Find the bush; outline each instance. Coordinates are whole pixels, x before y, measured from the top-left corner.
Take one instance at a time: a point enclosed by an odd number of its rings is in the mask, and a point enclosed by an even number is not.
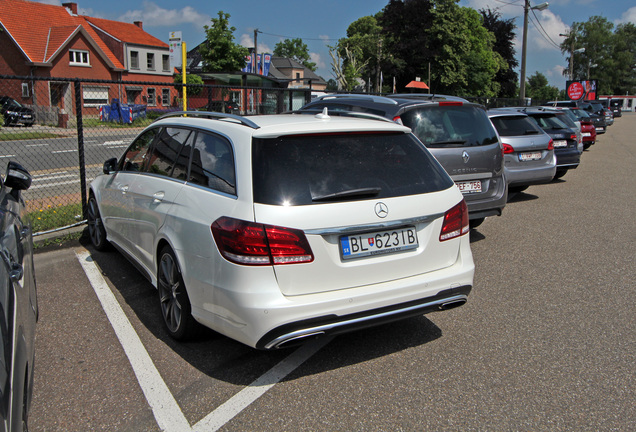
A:
[[[0,114],[0,130],[4,125],[4,118],[2,114]]]

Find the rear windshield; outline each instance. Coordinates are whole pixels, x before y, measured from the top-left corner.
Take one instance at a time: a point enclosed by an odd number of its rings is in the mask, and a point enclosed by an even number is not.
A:
[[[543,132],[536,123],[526,116],[503,116],[499,117],[493,117],[491,120],[498,132],[500,136],[509,137],[515,136],[534,135],[543,134]]]
[[[443,190],[452,186],[453,182],[436,160],[411,134],[398,133],[293,135],[270,139],[254,139],[252,159],[254,202],[275,205],[304,205],[402,196],[428,193]]]
[[[544,130],[557,129],[566,129],[569,127],[562,120],[555,115],[547,114],[534,114],[530,117]]]
[[[401,115],[402,123],[411,128],[414,134],[428,147],[434,148],[445,147],[467,147],[488,145],[498,142],[496,133],[484,110],[478,107],[469,105],[449,106],[433,105],[429,107],[422,107],[410,110]]]

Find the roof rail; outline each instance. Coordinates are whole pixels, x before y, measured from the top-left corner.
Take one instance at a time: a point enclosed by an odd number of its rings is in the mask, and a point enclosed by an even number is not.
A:
[[[429,94],[423,93],[397,93],[393,94],[389,94],[386,96],[390,98],[413,99],[422,99],[434,101],[441,100],[469,102],[467,99],[460,97],[433,93]]]
[[[329,111],[327,107],[323,108],[314,108],[310,107],[308,108],[304,108],[300,110],[292,111],[285,112],[285,114],[306,115],[311,114],[320,114],[324,113],[324,109],[327,109],[327,115],[331,116],[354,117],[367,119],[378,120],[387,122],[396,123],[394,121],[385,117],[375,114],[356,111],[338,110],[333,110]]]
[[[230,120],[253,129],[258,129],[261,127],[246,117],[226,113],[203,111],[176,111],[174,112],[168,113],[161,116],[156,120],[172,117],[180,117],[178,116],[191,117],[204,118],[216,120]]]
[[[398,103],[391,99],[384,96],[366,94],[344,93],[338,94],[330,94],[319,97],[311,101],[322,100],[337,99],[344,98],[364,100],[367,100],[378,103],[383,103],[395,105]]]

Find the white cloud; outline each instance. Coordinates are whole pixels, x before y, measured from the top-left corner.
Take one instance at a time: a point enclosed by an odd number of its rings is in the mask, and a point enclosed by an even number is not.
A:
[[[244,47],[250,48],[254,48],[254,39],[250,34],[244,33],[240,37],[239,44]],[[258,42],[258,53],[271,53],[274,51],[267,44]]]
[[[142,21],[146,27],[171,27],[175,28],[182,24],[192,24],[195,28],[199,28],[203,31],[203,25],[211,25],[211,16],[198,13],[195,9],[190,6],[186,6],[181,9],[165,9],[152,2],[144,1],[142,4],[143,10],[130,10],[121,16],[116,20],[127,22]]]
[[[634,6],[629,9],[622,14],[620,19],[616,20],[615,23],[617,25],[619,24],[631,22],[631,23],[636,24],[636,6]]]
[[[311,62],[315,63],[317,69],[323,69],[327,66],[325,62],[322,58],[321,54],[312,52],[310,52],[310,58]]]

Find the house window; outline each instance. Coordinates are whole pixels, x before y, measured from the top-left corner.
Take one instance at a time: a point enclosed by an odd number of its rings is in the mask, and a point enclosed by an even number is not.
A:
[[[89,52],[80,50],[69,50],[69,57],[70,65],[81,66],[90,66],[89,57]]]
[[[83,99],[83,103],[84,107],[97,107],[101,105],[106,105],[109,103],[108,100],[109,87],[97,86],[82,86]]]
[[[147,91],[147,105],[152,106],[156,106],[156,89],[152,88],[148,88]]]
[[[163,66],[162,70],[165,72],[169,72],[170,70],[170,59],[169,55],[164,55],[166,54],[162,55],[162,66]]]
[[[154,53],[147,53],[147,69],[150,70],[155,70],[155,60]]]
[[[163,89],[162,90],[162,105],[165,106],[169,106],[170,104],[170,89],[165,88]]]
[[[134,69],[138,70],[140,68],[139,63],[139,52],[137,51],[131,51],[130,54],[130,69]]]
[[[22,92],[22,96],[23,98],[27,98],[30,97],[29,86],[29,84],[27,83],[23,83],[21,84]]]

